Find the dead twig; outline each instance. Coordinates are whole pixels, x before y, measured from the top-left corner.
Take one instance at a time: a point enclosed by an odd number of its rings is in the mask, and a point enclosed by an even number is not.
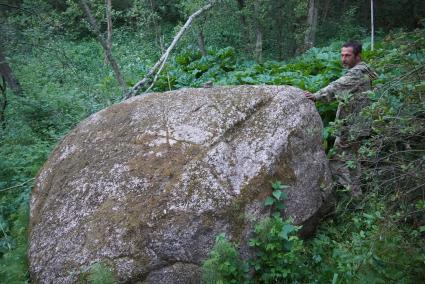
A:
[[[12,189],[21,187],[34,180],[36,179],[34,178],[32,178],[22,183],[8,188],[2,189],[1,188],[0,192],[2,192]]]

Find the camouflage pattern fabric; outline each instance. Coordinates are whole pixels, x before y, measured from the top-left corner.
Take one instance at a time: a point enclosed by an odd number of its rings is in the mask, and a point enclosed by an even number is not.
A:
[[[326,87],[320,90],[314,94],[315,100],[329,102],[336,98],[342,93],[346,93],[355,94],[371,90],[371,81],[377,78],[377,74],[364,62],[360,62],[359,64],[348,70],[346,74],[337,80],[332,82]]]
[[[359,115],[362,109],[371,103],[367,95],[371,88],[371,84],[372,80],[377,79],[377,74],[366,64],[361,62],[346,72],[346,74],[340,78],[314,94],[315,99],[318,101],[329,102],[335,99],[339,101],[336,117],[336,124],[339,124],[339,134],[337,132],[334,147],[335,154],[330,160],[330,166],[334,180],[338,184],[346,188],[353,196],[357,196],[361,194],[360,182],[361,166],[357,158],[359,139],[370,134],[370,129],[371,121]]]
[[[357,150],[350,147],[346,148],[337,150],[337,154],[329,159],[329,164],[333,179],[335,184],[343,187],[354,197],[360,196],[362,194],[361,187],[361,165],[357,158]]]

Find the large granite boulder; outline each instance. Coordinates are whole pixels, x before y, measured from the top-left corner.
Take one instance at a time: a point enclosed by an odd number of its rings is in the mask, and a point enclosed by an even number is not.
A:
[[[31,198],[29,259],[32,283],[70,283],[78,281],[80,273],[96,262],[103,262],[113,269],[119,281],[135,283],[200,283],[200,264],[207,256],[218,234],[224,232],[245,249],[253,222],[270,214],[263,205],[265,198],[271,194],[270,181],[279,180],[288,185],[285,215],[293,218],[295,223],[304,225],[304,233],[312,230],[329,196],[330,175],[327,160],[321,145],[322,123],[313,103],[304,98],[302,90],[287,86],[239,86],[202,89],[184,89],[163,93],[155,93],[133,98],[96,113],[81,123],[62,140],[39,173]]]

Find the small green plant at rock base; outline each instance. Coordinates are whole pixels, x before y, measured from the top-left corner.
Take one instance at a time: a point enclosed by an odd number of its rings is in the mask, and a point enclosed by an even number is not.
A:
[[[282,201],[283,201],[288,198],[287,197],[286,193],[282,190],[289,187],[287,185],[283,185],[280,181],[276,181],[272,184],[272,188],[273,190],[272,195],[267,197],[265,201],[265,206],[274,206],[277,211],[283,210],[284,209],[284,205]]]
[[[292,220],[283,220],[278,213],[274,213],[273,216],[261,221],[255,228],[254,233],[254,237],[250,240],[249,245],[256,251],[256,257],[250,261],[250,265],[255,271],[254,277],[255,283],[280,283],[297,279],[297,268],[303,243],[296,234],[300,227],[292,225]]]
[[[272,195],[267,198],[265,202],[265,206],[273,206],[273,211],[272,216],[261,221],[255,226],[253,237],[249,241],[249,246],[253,248],[255,256],[244,262],[241,258],[235,245],[225,238],[224,234],[219,235],[208,259],[203,263],[203,279],[204,283],[283,283],[290,281],[295,281],[299,275],[298,273],[299,269],[297,264],[300,263],[300,254],[303,248],[303,243],[296,234],[300,227],[292,225],[292,220],[283,220],[279,213],[284,207],[282,201],[287,198],[286,193],[282,190],[288,186],[283,185],[279,180],[271,184],[273,189]]]
[[[101,262],[96,262],[87,268],[87,270],[80,275],[80,283],[99,284],[112,284],[117,283],[117,282],[111,269],[105,264]]]
[[[215,244],[210,254],[210,257],[203,263],[203,283],[214,283],[218,284],[225,283],[244,283],[244,278],[249,268],[243,263],[235,245],[228,240],[227,239],[224,233],[217,236]]]

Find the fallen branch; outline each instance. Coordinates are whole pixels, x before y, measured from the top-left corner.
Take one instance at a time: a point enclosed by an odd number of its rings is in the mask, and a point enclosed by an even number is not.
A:
[[[201,14],[206,11],[210,9],[215,3],[215,1],[210,1],[209,3],[194,13],[188,18],[186,22],[174,38],[172,42],[166,51],[151,69],[148,73],[142,80],[135,84],[127,94],[125,98],[129,98],[138,94],[142,88],[155,73],[156,75],[149,90],[153,86],[159,74],[163,68],[172,50],[175,46],[184,33],[189,27],[194,19]]]
[[[34,178],[32,178],[22,183],[8,188],[2,189],[1,188],[0,192],[2,192],[12,189],[21,187],[34,180],[36,179]]]

